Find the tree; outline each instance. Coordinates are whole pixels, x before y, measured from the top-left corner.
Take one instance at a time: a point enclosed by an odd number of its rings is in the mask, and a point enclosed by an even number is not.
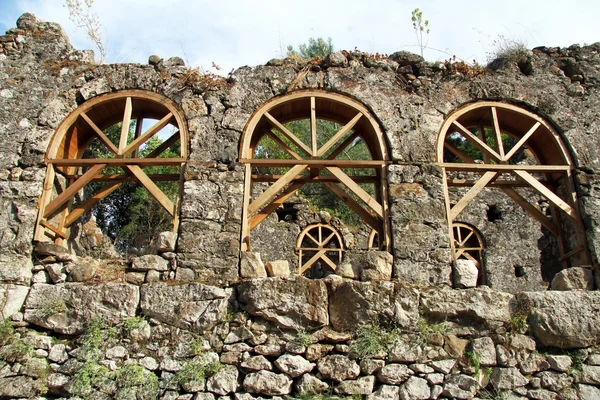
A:
[[[320,37],[315,39],[315,38],[310,37],[307,43],[300,44],[298,47],[299,48],[299,52],[294,49],[292,45],[289,45],[287,49],[287,56],[300,56],[307,59],[310,59],[314,57],[319,57],[323,58],[332,53],[334,50],[331,37],[327,37],[327,41]]]

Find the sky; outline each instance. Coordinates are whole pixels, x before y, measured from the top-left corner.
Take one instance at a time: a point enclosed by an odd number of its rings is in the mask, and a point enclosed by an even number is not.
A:
[[[311,37],[331,37],[336,50],[359,50],[371,53],[391,54],[396,51],[405,50],[419,54],[421,50],[411,22],[411,12],[418,7],[429,22],[430,34],[423,37],[424,55],[428,61],[444,60],[454,56],[468,62],[476,61],[484,65],[495,52],[512,43],[523,43],[529,48],[540,46],[568,46],[575,43],[588,44],[600,41],[600,1],[596,0],[529,0],[477,1],[423,0],[417,1],[395,0],[302,0],[94,0],[91,10],[97,14],[101,25],[100,31],[107,50],[106,63],[134,62],[146,63],[149,56],[155,54],[165,58],[179,56],[190,66],[214,72],[213,63],[221,67],[220,74],[238,67],[260,65],[271,59],[284,57],[288,44],[296,47]],[[76,49],[94,49],[84,29],[78,28],[70,20],[65,0],[0,0],[0,34],[16,26],[16,21],[23,12],[31,12],[42,20],[61,23]]]

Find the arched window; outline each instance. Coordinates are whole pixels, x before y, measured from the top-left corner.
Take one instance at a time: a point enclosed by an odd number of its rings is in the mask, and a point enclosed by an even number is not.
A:
[[[125,183],[139,182],[166,211],[172,220],[172,226],[175,231],[178,225],[179,191],[170,196],[163,192],[157,182],[168,181],[181,182],[181,167],[188,155],[188,135],[186,125],[181,113],[175,103],[160,95],[146,91],[130,90],[103,95],[89,100],[72,112],[60,125],[51,140],[45,159],[47,168],[43,192],[40,200],[35,239],[39,241],[51,239],[58,243],[67,238],[67,230],[80,217]],[[169,173],[155,173],[156,166],[173,167]],[[77,195],[84,188],[89,192],[83,199]],[[101,150],[97,152],[91,151],[92,148]]]
[[[480,233],[476,228],[464,223],[456,222],[453,226],[454,254],[454,259],[466,259],[472,261],[479,270],[478,285],[486,284],[485,272],[483,262],[484,241]]]
[[[572,175],[574,164],[567,148],[561,137],[552,125],[536,114],[510,104],[499,102],[481,101],[459,108],[448,116],[441,127],[437,144],[437,160],[444,172],[444,186],[448,223],[450,229],[452,252],[456,260],[456,231],[452,228],[457,217],[484,188],[492,188],[502,191],[558,238],[558,245],[561,255],[560,261],[567,267],[569,261],[575,264],[589,264],[589,258],[587,253],[584,229],[579,215]],[[528,202],[520,190],[532,190],[547,200],[551,211],[549,217],[535,204]],[[572,226],[575,233],[573,240],[566,240],[561,218],[566,218],[565,222]],[[468,188],[456,203],[450,201],[449,192],[461,187]]]
[[[250,250],[250,232],[294,194],[305,185],[319,185],[325,188],[370,227],[378,232],[381,249],[390,250],[390,240],[387,195],[387,167],[388,153],[383,134],[370,112],[359,102],[338,94],[321,91],[311,90],[296,92],[273,99],[263,105],[255,112],[246,125],[240,147],[240,161],[245,164],[245,187],[242,229],[242,251]],[[257,183],[270,185],[261,192]]]
[[[338,264],[341,263],[344,249],[342,238],[335,228],[324,224],[314,224],[306,227],[300,234],[297,239],[296,248],[298,255],[299,275],[307,275],[313,278],[323,277],[327,269],[330,273],[334,273]]]

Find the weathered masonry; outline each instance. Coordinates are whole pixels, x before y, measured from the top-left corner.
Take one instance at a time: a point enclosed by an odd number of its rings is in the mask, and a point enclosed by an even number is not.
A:
[[[404,51],[383,58],[356,51],[334,53],[322,60],[273,59],[263,66],[239,68],[226,78],[202,74],[175,58],[150,57],[148,64],[94,65],[92,53],[73,49],[61,28],[25,13],[0,41],[0,309],[6,338],[0,338],[0,398],[30,397],[48,390],[48,397],[96,396],[128,398],[132,389],[145,398],[244,399],[329,392],[375,399],[471,398],[498,395],[508,398],[591,399],[600,396],[599,314],[600,254],[600,45],[534,49],[512,58],[501,57],[484,69],[451,62],[431,63]],[[153,253],[127,258],[116,251],[94,223],[93,210],[126,184],[143,187],[172,228],[153,239]],[[91,331],[102,336],[90,353]],[[85,386],[81,377],[93,370],[95,378]]]

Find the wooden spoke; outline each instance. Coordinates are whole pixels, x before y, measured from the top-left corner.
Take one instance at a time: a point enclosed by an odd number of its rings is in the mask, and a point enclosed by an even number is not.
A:
[[[119,151],[115,145],[112,142],[98,127],[87,115],[86,113],[82,112],[80,115],[90,126],[94,131],[98,137],[107,148],[111,152],[115,155],[117,155]]]
[[[501,159],[500,155],[497,153],[484,142],[479,138],[477,137],[461,124],[457,121],[453,121],[454,125],[460,130],[462,135],[470,142],[481,151],[494,159],[499,162]]]
[[[459,239],[459,244],[460,246],[464,246],[470,238],[474,235],[474,231],[470,231],[467,236],[463,239]]]
[[[298,237],[296,245],[296,249],[299,255],[299,273],[302,275],[309,269],[319,260],[323,261],[333,272],[337,268],[336,264],[328,257],[327,253],[335,252],[339,254],[339,259],[341,262],[341,256],[343,251],[343,247],[340,234],[334,228],[328,225],[318,224],[308,226],[302,231]],[[305,252],[316,252],[308,261],[304,262]],[[332,244],[333,247],[327,247],[334,238],[337,240]]]
[[[446,141],[445,146],[445,147],[465,163],[475,163],[473,159],[464,152],[463,151],[459,149],[451,143]]]
[[[551,172],[568,171],[574,168],[567,165],[518,165],[496,164],[477,164],[455,163],[439,163],[438,165],[444,167],[449,171],[503,171],[507,172],[516,171],[545,172]]]
[[[173,113],[168,113],[168,114],[142,134],[141,136],[134,140],[122,150],[122,155],[127,156],[153,136],[166,126],[173,117]]]
[[[251,219],[249,224],[250,230],[252,230],[257,227],[260,223],[279,207],[288,199],[296,193],[305,183],[294,183],[284,190],[281,194],[265,207],[260,211]]]
[[[119,146],[118,151],[119,149],[119,155],[123,155],[123,150],[126,148],[128,139],[130,125],[132,112],[132,101],[131,97],[127,97],[125,107],[120,136]]]
[[[143,171],[139,166],[135,165],[127,165],[126,167],[150,193],[172,217],[175,215],[175,206],[171,200],[162,191]]]
[[[538,120],[533,126],[515,145],[509,152],[510,153],[506,154],[505,159],[508,161],[523,145],[533,134],[540,126],[541,124]]]
[[[58,228],[52,225],[45,220],[41,220],[40,224],[44,227],[52,231],[54,234],[63,239],[67,239],[67,235],[62,231]]]
[[[356,124],[360,120],[363,115],[362,113],[358,113],[354,118],[343,127],[326,142],[318,151],[317,156],[321,157],[336,143],[350,131]]]
[[[497,113],[496,107],[491,107],[492,116],[495,135],[496,144],[500,157],[501,161],[505,161],[505,157],[504,148],[501,135]]]
[[[311,137],[311,143],[312,147],[311,156],[317,156],[318,143],[317,138],[317,131],[316,108],[316,102],[315,97],[311,97],[310,100],[311,108],[310,115]]]
[[[134,136],[134,140],[138,139],[141,136],[143,124],[143,119],[140,115],[136,120],[136,123]],[[137,148],[133,151],[132,156],[134,158],[138,158],[139,148]]]
[[[555,235],[558,235],[558,229],[556,225],[546,217],[543,213],[530,203],[524,198],[515,190],[506,186],[501,189],[512,199],[520,206],[539,222]]]
[[[493,171],[487,171],[483,175],[477,182],[461,199],[450,211],[450,219],[454,220],[460,213],[477,195],[482,190],[483,190],[489,181],[496,177],[497,172]]]
[[[105,185],[83,203],[77,206],[70,212],[66,218],[65,223],[65,227],[68,228],[79,218],[86,212],[93,208],[96,205],[103,199],[119,188],[126,181],[121,181],[119,182],[110,182]],[[127,177],[127,182],[134,179],[131,177]]]
[[[383,208],[380,203],[376,200],[368,193],[363,189],[338,167],[327,167],[327,170],[335,176],[358,197],[370,207],[381,218],[383,218]]]
[[[305,145],[295,134],[291,132],[282,124],[267,112],[266,111],[265,115],[269,121],[273,124],[273,126],[281,132],[287,139],[291,141],[299,148],[306,153],[309,157],[312,153],[310,148]]]
[[[300,164],[293,167],[276,182],[272,185],[260,195],[257,199],[250,203],[248,207],[248,211],[249,215],[251,215],[258,211],[268,200],[274,196],[280,191],[303,171],[307,168],[307,164]]]
[[[359,133],[355,131],[355,132],[346,139],[337,147],[332,152],[327,158],[327,160],[333,160],[347,148],[355,139],[359,137]]]
[[[64,191],[53,200],[46,206],[43,218],[46,218],[51,215],[74,196],[74,195],[86,185],[99,173],[106,167],[106,164],[97,164],[92,166],[89,170],[78,179],[67,187]]]
[[[178,141],[180,140],[180,131],[177,131],[171,136],[166,140],[158,147],[146,156],[145,158],[156,158],[174,144]],[[135,156],[135,151],[133,157],[133,158],[137,158]]]
[[[346,205],[360,217],[362,221],[366,223],[372,228],[376,230],[379,228],[379,225],[377,217],[374,212],[371,211],[364,208],[344,191],[339,186],[332,182],[325,182],[324,186],[339,198],[346,203]]]
[[[566,213],[571,219],[576,219],[576,214],[572,207],[555,194],[549,189],[543,185],[534,177],[526,171],[517,171],[519,170],[513,172],[530,184],[532,188],[545,197],[552,203]]]
[[[272,132],[267,130],[266,134],[287,153],[294,158],[298,160],[302,160],[302,157],[295,152],[276,135]]]

